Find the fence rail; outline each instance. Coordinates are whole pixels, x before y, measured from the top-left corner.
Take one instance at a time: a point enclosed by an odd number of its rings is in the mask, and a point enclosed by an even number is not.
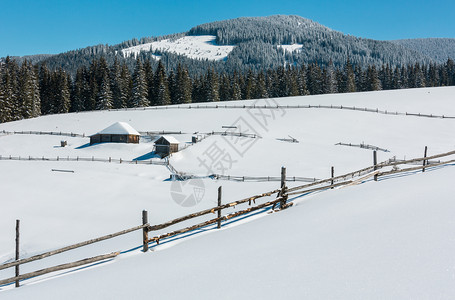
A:
[[[376,146],[362,143],[359,144],[345,143],[340,142],[334,145],[350,146],[351,147],[360,147],[358,148],[373,150],[385,152],[391,152],[387,149],[381,148]]]
[[[125,160],[121,158],[117,159],[113,158],[107,158],[85,157],[68,157],[70,156],[62,157],[59,156],[55,157],[46,157],[18,156],[6,155],[8,156],[0,155],[0,160],[4,160],[27,161],[63,161],[80,162],[84,161],[97,162],[118,163],[150,165],[166,165],[169,163],[165,161],[161,161],[145,160],[143,161],[139,160]]]
[[[257,177],[251,176],[236,176],[226,175],[214,174],[210,176],[218,180],[243,181],[242,182],[246,181],[263,182],[276,181],[280,181],[282,177],[276,176],[255,176]],[[319,180],[320,179],[305,177],[291,176],[287,176],[289,177],[286,177],[286,181],[291,182],[299,182],[297,181],[306,182],[315,182]]]
[[[251,134],[239,132],[235,132],[229,131],[225,130],[227,131],[221,131],[219,132],[213,131],[209,133],[204,133],[207,135],[212,135],[229,136],[245,137],[250,138],[262,138],[262,137],[256,134]]]
[[[17,282],[21,280],[30,278],[58,271],[76,267],[93,263],[108,259],[113,258],[120,254],[120,252],[115,252],[113,253],[107,254],[96,256],[97,257],[88,258],[74,262],[63,264],[56,266],[39,270],[2,280],[0,280],[0,286],[8,283]]]
[[[54,135],[58,136],[77,137],[87,137],[84,132],[84,134],[61,132],[41,131],[8,131],[2,130],[0,133],[11,135],[12,134],[19,134],[38,135]]]
[[[143,136],[152,136],[159,135],[176,134],[187,134],[181,131],[167,131],[161,130],[163,131],[139,131],[140,135]]]
[[[434,114],[422,113],[402,112],[385,110],[362,107],[351,106],[335,105],[272,105],[260,105],[256,104],[250,105],[213,105],[192,104],[188,105],[157,106],[148,107],[134,108],[112,109],[112,111],[141,110],[157,110],[180,109],[315,109],[334,109],[359,111],[389,115],[395,115],[410,116],[432,118],[451,119],[455,119],[455,116],[451,116]]]

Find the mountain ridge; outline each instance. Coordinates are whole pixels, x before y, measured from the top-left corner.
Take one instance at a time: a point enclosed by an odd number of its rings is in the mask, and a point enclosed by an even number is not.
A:
[[[166,68],[175,70],[178,63],[188,65],[191,72],[198,73],[209,68],[224,72],[231,73],[236,70],[256,70],[274,68],[284,65],[297,65],[315,63],[322,65],[328,65],[331,60],[335,66],[343,66],[348,59],[355,65],[364,66],[389,64],[395,66],[399,65],[441,63],[449,57],[455,57],[455,50],[451,50],[455,44],[455,39],[449,39],[431,40],[423,39],[418,42],[414,40],[382,41],[351,36],[327,27],[312,20],[294,15],[274,15],[266,17],[244,17],[201,24],[193,27],[186,32],[156,37],[146,37],[139,39],[131,39],[115,45],[96,45],[48,56],[30,56],[19,58],[18,60],[28,59],[36,63],[45,63],[52,69],[62,68],[74,75],[77,68],[81,66],[88,66],[92,60],[104,56],[110,65],[116,60],[124,61],[132,69],[136,57],[125,57],[124,50],[128,48],[166,39],[175,41],[186,36],[213,35],[217,44],[221,46],[226,45],[234,46],[232,50],[224,60],[215,62],[209,60],[189,58],[172,50],[172,45],[166,52],[161,49],[154,49],[140,52],[138,56],[144,60],[155,60],[159,56]],[[302,45],[295,51],[287,51],[281,45]],[[438,49],[438,42],[442,42],[444,49]]]

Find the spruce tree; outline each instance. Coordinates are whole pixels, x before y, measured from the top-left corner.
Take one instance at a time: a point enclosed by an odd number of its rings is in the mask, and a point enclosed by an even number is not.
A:
[[[401,79],[401,74],[399,66],[398,68],[397,66],[394,70],[392,81],[392,89],[401,89],[403,87]]]
[[[155,76],[151,63],[149,59],[146,59],[143,65],[145,77],[146,85],[147,83],[148,93],[148,101],[149,105],[153,104],[155,102],[155,98],[157,94],[155,89],[155,85],[154,82]]]
[[[53,104],[51,110],[52,113],[68,113],[70,106],[70,89],[67,75],[64,70],[60,68],[57,72],[54,72],[52,77],[53,85],[54,90],[53,91],[54,96],[53,99]]]
[[[254,98],[256,99],[260,99],[269,98],[269,96],[267,90],[266,81],[264,73],[261,71],[260,71],[257,76],[254,94]]]
[[[219,85],[218,76],[212,68],[208,69],[207,73],[205,77],[204,91],[205,97],[204,102],[215,102],[220,100],[219,97]]]
[[[455,64],[453,60],[449,58],[446,63],[445,65],[445,69],[447,73],[447,80],[446,84],[447,86],[451,86],[455,85]]]
[[[100,89],[98,93],[97,105],[96,109],[99,110],[106,110],[111,109],[113,108],[113,104],[112,93],[110,87],[110,81],[108,76],[106,72],[102,81]]]
[[[191,79],[188,72],[187,68],[183,66],[179,63],[177,67],[177,72],[175,76],[175,83],[174,87],[175,95],[175,102],[176,104],[187,103],[191,103],[192,85]]]
[[[219,94],[220,98],[220,101],[227,101],[231,100],[231,95],[230,91],[231,91],[230,81],[228,76],[224,71],[220,76],[219,83],[220,81],[220,90]]]
[[[350,93],[352,92],[356,92],[355,76],[354,73],[349,57],[348,58],[346,64],[344,68],[344,72],[343,77],[344,75],[343,81],[343,85],[342,92]]]
[[[310,94],[315,95],[324,93],[323,92],[323,80],[322,73],[321,69],[318,64],[312,64],[307,68],[308,87]]]
[[[44,63],[40,66],[39,75],[39,85],[41,104],[41,114],[47,114],[51,113],[52,100],[51,89],[51,75],[50,71],[45,63]]]
[[[73,93],[70,98],[72,98],[70,111],[73,112],[77,112],[84,111],[85,109],[84,103],[85,93],[87,83],[85,78],[84,69],[83,67],[79,68],[76,73],[76,77],[74,83]]]
[[[121,101],[121,90],[120,85],[121,78],[120,80],[121,74],[121,67],[118,61],[117,57],[116,57],[113,64],[110,69],[110,89],[112,93],[112,106],[117,109],[122,108]]]
[[[425,80],[424,71],[420,65],[419,63],[416,63],[413,69],[413,87],[419,88],[427,86],[426,85]]]
[[[251,69],[249,69],[245,83],[245,86],[243,92],[243,99],[252,99],[256,88],[255,75],[254,77],[253,73]]]
[[[306,68],[304,64],[302,64],[298,71],[298,85],[299,95],[309,95],[309,92],[307,86],[307,72]]]
[[[156,70],[154,80],[154,91],[155,89],[154,105],[167,105],[171,104],[170,94],[169,89],[169,85],[167,75],[164,66],[161,61],[160,61]]]
[[[298,82],[298,77],[296,69],[293,67],[288,66],[286,73],[286,88],[287,92],[286,95],[289,96],[297,96],[299,95]]]
[[[10,74],[5,67],[0,74],[1,75],[0,79],[0,123],[8,122],[13,120],[13,109],[12,100],[13,94],[11,82],[11,78]]]
[[[235,70],[232,76],[231,95],[230,99],[233,100],[238,100],[242,99],[242,95],[240,81],[238,73]]]
[[[128,107],[128,103],[131,103],[130,98],[131,100],[131,94],[133,84],[131,75],[126,64],[124,63],[121,68],[119,84],[120,94],[120,98],[118,99],[114,99],[114,108],[124,108]]]
[[[134,71],[133,80],[133,86],[132,90],[131,103],[130,107],[144,107],[149,106],[148,95],[148,88],[144,69],[141,61],[139,56],[136,61],[136,66]]]
[[[367,90],[370,91],[376,91],[381,89],[381,83],[378,77],[378,73],[375,66],[373,65],[371,66],[369,66],[367,72]]]
[[[325,94],[327,94],[336,93],[338,89],[337,90],[337,85],[336,76],[333,64],[333,61],[330,59],[328,66],[324,68],[323,75],[323,83],[324,87],[323,90]]]
[[[19,67],[16,60],[12,59],[8,56],[5,61],[6,72],[8,75],[6,79],[7,84],[6,91],[6,97],[9,104],[10,109],[9,120],[18,120],[22,118],[20,107],[21,105],[19,97],[19,85],[18,81]]]

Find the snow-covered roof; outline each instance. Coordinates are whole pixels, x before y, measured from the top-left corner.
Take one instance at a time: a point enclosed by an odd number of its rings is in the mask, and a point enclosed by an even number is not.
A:
[[[122,134],[135,135],[139,135],[141,134],[132,127],[132,126],[127,123],[123,122],[117,122],[101,131],[96,134]]]
[[[173,144],[177,144],[181,143],[174,137],[169,135],[162,135],[159,139],[163,138],[167,140],[169,143]]]

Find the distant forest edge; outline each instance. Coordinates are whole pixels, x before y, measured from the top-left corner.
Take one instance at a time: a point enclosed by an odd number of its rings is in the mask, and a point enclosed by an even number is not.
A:
[[[382,65],[405,66],[416,63],[423,65],[446,62],[448,58],[455,59],[455,39],[425,39],[390,41],[379,41],[351,36],[331,29],[313,21],[297,16],[276,15],[267,17],[246,17],[203,24],[193,27],[187,32],[158,37],[148,37],[126,41],[116,45],[97,45],[53,55],[39,55],[17,58],[19,63],[27,60],[32,63],[46,64],[50,70],[62,69],[74,77],[78,68],[83,66],[89,67],[92,61],[104,57],[110,66],[117,60],[121,64],[125,63],[132,72],[134,70],[136,56],[125,57],[121,50],[134,46],[165,39],[177,39],[187,35],[214,35],[219,45],[235,45],[234,49],[224,61],[216,61],[193,59],[170,52],[150,51],[142,51],[139,55],[142,61],[150,60],[152,67],[156,68],[158,64],[153,55],[160,55],[162,63],[166,69],[176,71],[179,64],[186,65],[191,76],[199,76],[211,68],[219,73],[225,72],[231,75],[235,72],[252,70],[256,72],[261,70],[265,72],[286,65],[301,66],[299,65],[316,63],[322,67],[328,66],[330,61],[336,67],[343,67],[348,58],[353,65],[364,67],[374,65],[380,69]],[[300,51],[286,51],[278,45],[302,44]]]
[[[176,70],[167,70],[160,60],[154,69],[150,60],[143,61],[139,56],[135,61],[134,71],[130,71],[126,63],[115,60],[111,66],[104,57],[92,60],[89,67],[83,66],[79,67],[74,78],[62,68],[51,70],[44,64],[32,64],[26,60],[21,63],[8,57],[0,65],[0,123],[35,117],[42,115],[84,111],[140,107],[199,102],[206,102],[322,94],[424,87],[450,86],[455,85],[455,65],[452,58],[441,64],[432,63],[424,65],[418,63],[401,66],[382,65],[379,69],[374,65],[353,65],[348,58],[344,66],[335,66],[331,61],[324,67],[316,63],[282,66],[265,70],[235,70],[231,73],[217,71],[213,67],[198,75],[190,75],[187,65],[178,64]]]

